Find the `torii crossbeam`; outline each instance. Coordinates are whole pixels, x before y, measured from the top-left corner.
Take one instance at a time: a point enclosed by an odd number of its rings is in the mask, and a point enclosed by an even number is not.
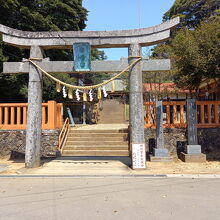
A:
[[[34,61],[40,66],[48,72],[65,73],[73,73],[72,67],[73,63],[66,61],[49,61],[43,59],[43,49],[52,49],[50,48],[63,49],[72,48],[73,43],[82,42],[86,42],[95,48],[115,48],[128,47],[128,59],[122,59],[119,61],[96,61],[92,62],[92,72],[119,72],[127,65],[138,59],[141,55],[141,47],[157,44],[166,41],[170,36],[170,30],[180,23],[178,17],[167,22],[153,27],[140,29],[128,30],[106,31],[71,31],[49,32],[32,32],[16,30],[0,24],[0,33],[4,42],[17,47],[30,49],[30,58],[42,58],[42,60]],[[29,73],[28,98],[28,116],[27,121],[26,144],[25,158],[26,166],[30,168],[40,166],[41,127],[42,107],[42,73],[33,66],[24,61],[22,62],[16,62],[4,63],[3,70],[4,73]],[[142,79],[142,72],[153,71],[161,71],[170,69],[170,60],[143,60],[131,68],[129,75],[129,88],[130,92],[129,96],[130,108],[130,141],[132,148],[134,144],[145,144],[144,133],[143,104]],[[138,158],[133,152],[132,159],[133,168],[145,168],[146,158]],[[138,154],[143,154],[143,149],[139,149]]]

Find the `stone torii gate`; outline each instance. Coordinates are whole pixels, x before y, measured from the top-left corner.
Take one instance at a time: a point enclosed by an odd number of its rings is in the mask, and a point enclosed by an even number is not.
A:
[[[30,58],[38,58],[35,61],[41,68],[50,73],[74,73],[73,68],[73,62],[69,61],[50,61],[47,59],[43,59],[43,49],[68,49],[72,48],[73,43],[79,43],[86,42],[95,48],[120,48],[124,47],[128,48],[128,59],[122,59],[119,61],[92,61],[92,72],[120,72],[127,66],[136,60],[141,56],[141,47],[153,45],[163,42],[169,38],[171,29],[179,24],[179,17],[154,27],[130,30],[104,31],[71,31],[49,32],[32,32],[22,31],[10,28],[0,24],[0,33],[4,42],[17,47],[30,49]],[[28,98],[28,109],[25,159],[26,167],[31,168],[40,166],[41,127],[42,107],[42,72],[28,62],[5,62],[3,65],[3,73],[29,73]],[[130,69],[129,82],[130,122],[130,144],[145,144],[144,135],[143,101],[142,84],[142,72],[153,71],[161,71],[170,69],[170,60],[142,60]],[[135,163],[134,158],[131,162]],[[144,165],[146,160],[144,157]]]

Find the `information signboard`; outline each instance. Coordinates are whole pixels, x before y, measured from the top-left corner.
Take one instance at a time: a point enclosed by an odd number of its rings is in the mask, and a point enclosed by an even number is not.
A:
[[[133,143],[132,146],[132,168],[135,169],[145,169],[146,167],[146,155],[145,144],[141,143],[140,145],[140,143],[136,144],[138,143]]]

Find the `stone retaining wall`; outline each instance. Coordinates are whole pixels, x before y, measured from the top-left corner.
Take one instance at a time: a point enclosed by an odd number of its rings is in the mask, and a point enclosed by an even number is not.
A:
[[[0,130],[0,157],[18,156],[19,154],[23,154],[25,151],[25,141],[26,131],[24,130]],[[58,142],[59,130],[43,130],[42,133],[42,139],[41,156],[47,157],[48,156],[55,156],[57,146]]]
[[[220,160],[220,128],[202,128],[198,129],[198,141],[199,143],[202,147],[202,152],[206,154],[207,154],[207,159],[210,160]],[[172,156],[177,157],[178,154],[182,151],[183,151],[184,147],[187,143],[187,130],[185,129],[173,128],[174,129],[166,128],[165,127],[164,132],[165,148],[167,148]],[[151,153],[152,152],[152,148],[155,146],[156,130],[152,128],[148,128],[146,129],[145,130],[145,139],[146,143],[147,151]]]
[[[25,136],[26,130],[0,130],[0,157],[7,157],[15,153],[25,153]],[[198,129],[198,140],[202,147],[202,152],[207,154],[207,160],[220,160],[220,128],[204,128],[202,129]],[[187,134],[186,129],[170,129],[166,128],[164,131],[165,146],[169,151],[172,156],[177,157],[178,153],[182,151],[184,147],[187,143]],[[57,146],[58,142],[59,130],[42,130],[42,141],[41,156],[55,156]],[[147,152],[151,152],[153,147],[155,146],[155,141],[156,133],[155,129],[147,128],[145,131],[145,138],[146,142]]]

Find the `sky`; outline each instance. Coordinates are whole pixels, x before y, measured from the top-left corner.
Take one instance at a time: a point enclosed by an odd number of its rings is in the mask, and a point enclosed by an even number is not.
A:
[[[176,0],[83,0],[83,6],[89,11],[86,24],[87,26],[85,31],[122,30],[142,28],[146,28],[152,26],[162,23],[162,18],[164,13],[169,10],[175,1]],[[118,60],[122,57],[128,57],[128,48],[116,48],[114,49],[104,49],[105,53],[109,60]],[[149,48],[143,48],[143,55],[145,56],[149,55]]]

